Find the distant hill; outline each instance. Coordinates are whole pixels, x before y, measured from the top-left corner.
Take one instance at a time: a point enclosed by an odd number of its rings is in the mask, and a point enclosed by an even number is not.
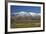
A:
[[[19,20],[40,20],[40,13],[36,13],[30,12],[26,12],[20,11],[22,12],[12,13],[12,19]]]

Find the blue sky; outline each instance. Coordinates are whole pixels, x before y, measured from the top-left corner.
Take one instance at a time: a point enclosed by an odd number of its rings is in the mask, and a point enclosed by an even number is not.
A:
[[[21,6],[11,5],[11,11],[12,13],[17,12],[23,11],[28,12],[40,13],[41,8],[38,6]]]

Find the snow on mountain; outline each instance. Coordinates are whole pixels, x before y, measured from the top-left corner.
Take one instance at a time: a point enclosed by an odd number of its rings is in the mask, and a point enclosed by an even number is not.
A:
[[[27,12],[22,11],[20,12],[12,13],[12,15],[24,16],[40,16],[40,13],[39,13]]]

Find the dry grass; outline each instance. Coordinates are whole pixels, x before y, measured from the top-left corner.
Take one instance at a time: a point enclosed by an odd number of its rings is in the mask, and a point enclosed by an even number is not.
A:
[[[40,20],[30,20],[26,21],[12,21],[11,26],[11,28],[24,28],[35,27],[40,27]]]

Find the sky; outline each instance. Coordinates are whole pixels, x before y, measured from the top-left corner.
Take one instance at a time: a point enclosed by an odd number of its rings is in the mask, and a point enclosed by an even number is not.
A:
[[[22,11],[27,12],[29,12],[40,13],[41,8],[38,6],[21,6],[11,5],[11,12],[14,13]]]

